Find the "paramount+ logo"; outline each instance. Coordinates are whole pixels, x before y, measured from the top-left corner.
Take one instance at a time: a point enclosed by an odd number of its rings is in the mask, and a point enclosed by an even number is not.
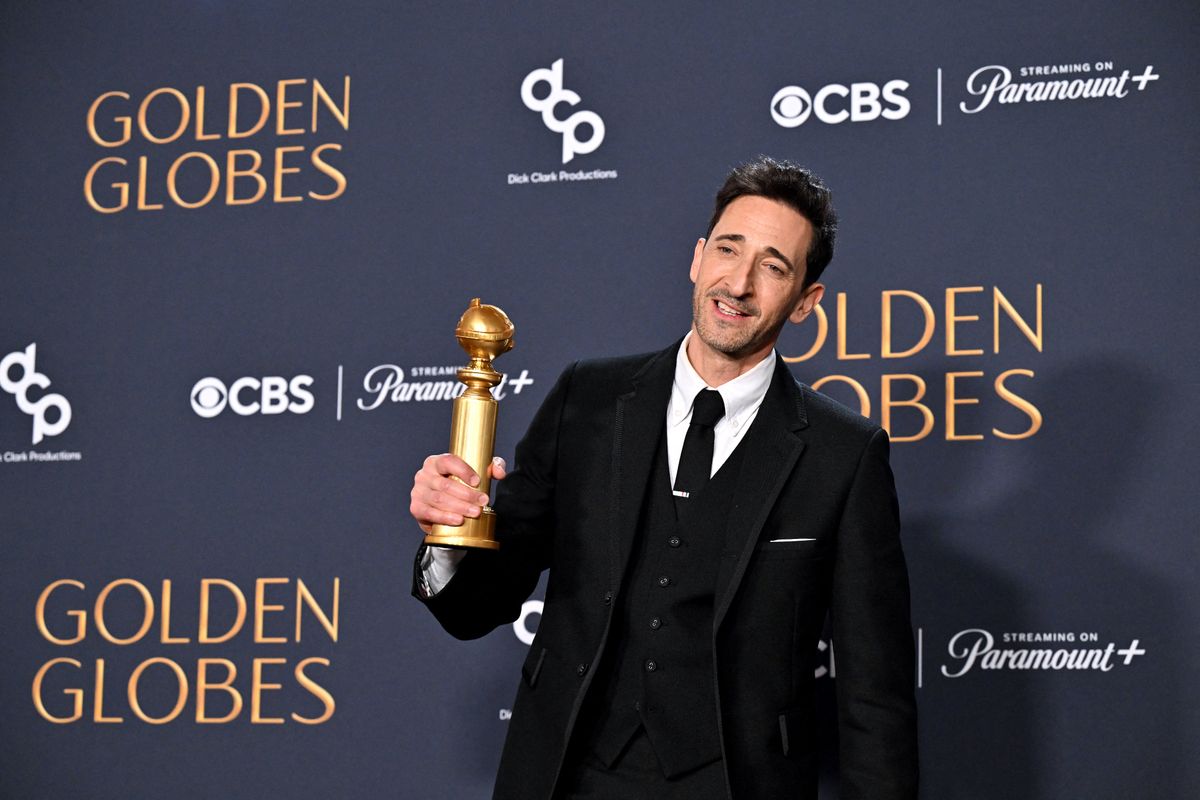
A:
[[[191,403],[194,413],[203,418],[213,418],[221,414],[227,407],[239,416],[264,415],[274,415],[286,413],[305,414],[314,408],[315,397],[310,390],[314,380],[310,375],[298,375],[290,379],[277,376],[239,378],[228,385],[216,377],[205,377],[196,382],[191,391]]]
[[[785,86],[776,92],[770,103],[770,113],[776,124],[786,128],[798,127],[813,116],[823,123],[834,125],[846,122],[867,122],[879,119],[898,120],[908,116],[912,105],[904,93],[910,88],[907,81],[897,79],[886,82],[882,86],[873,82],[858,82],[847,85],[836,83],[828,84],[811,95],[806,89],[796,85]]]

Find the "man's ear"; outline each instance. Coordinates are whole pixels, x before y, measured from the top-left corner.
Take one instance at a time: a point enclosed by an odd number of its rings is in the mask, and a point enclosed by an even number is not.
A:
[[[810,314],[820,302],[823,296],[825,288],[823,284],[818,283],[814,283],[803,291],[800,299],[792,313],[789,316],[789,320],[794,323],[800,323]]]
[[[698,276],[703,252],[706,242],[706,238],[699,238],[695,246],[693,260],[691,264],[689,275],[692,282],[695,283]]]

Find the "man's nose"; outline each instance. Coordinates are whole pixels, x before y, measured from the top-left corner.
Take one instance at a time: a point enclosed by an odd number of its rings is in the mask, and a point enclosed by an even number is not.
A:
[[[753,293],[754,261],[750,258],[743,258],[726,274],[724,282],[729,292],[736,297],[746,296]]]

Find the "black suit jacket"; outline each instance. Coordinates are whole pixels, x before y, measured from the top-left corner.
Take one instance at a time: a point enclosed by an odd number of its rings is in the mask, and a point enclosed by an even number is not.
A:
[[[712,639],[696,645],[711,648],[716,668],[715,694],[695,701],[716,703],[730,795],[734,798],[816,798],[817,774],[813,697],[819,635],[829,614],[835,651],[842,798],[916,798],[917,775],[914,658],[906,568],[899,538],[899,519],[885,431],[796,381],[779,358],[758,417],[739,446],[746,448],[718,564]],[[574,364],[558,379],[516,450],[515,468],[497,489],[499,551],[470,551],[447,586],[425,602],[446,629],[458,638],[475,638],[516,619],[544,569],[551,568],[543,615],[523,670],[496,786],[496,798],[549,798],[563,764],[565,748],[610,632],[659,434],[664,426],[678,344],[654,354]]]

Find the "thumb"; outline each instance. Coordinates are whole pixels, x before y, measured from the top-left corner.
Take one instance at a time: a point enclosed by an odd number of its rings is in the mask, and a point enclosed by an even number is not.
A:
[[[492,459],[490,470],[493,478],[498,479],[503,479],[506,475],[506,463],[503,458],[497,456]]]

